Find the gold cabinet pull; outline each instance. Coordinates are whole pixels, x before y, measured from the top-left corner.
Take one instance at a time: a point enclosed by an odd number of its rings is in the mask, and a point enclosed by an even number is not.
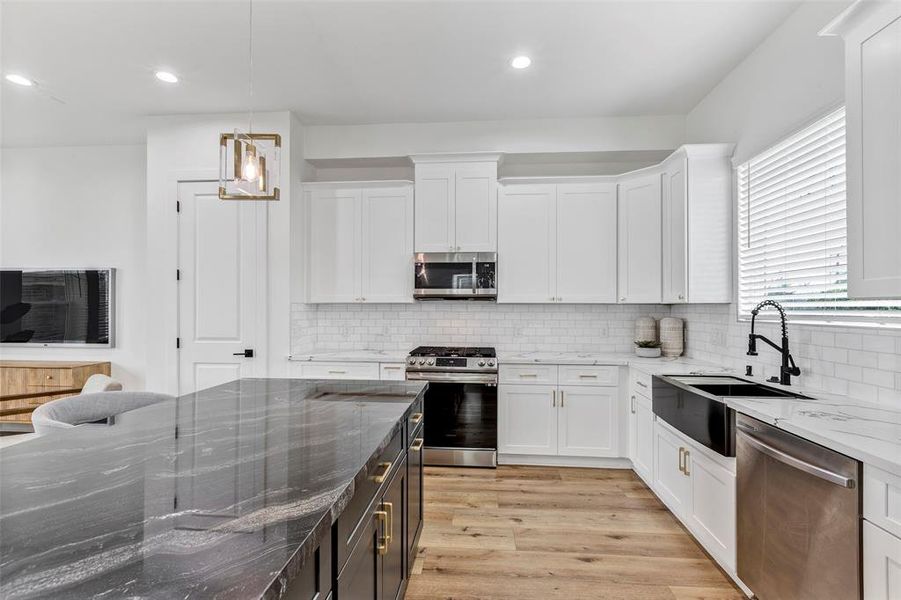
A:
[[[565,391],[561,390],[560,395],[560,407],[564,407],[565,399]]]
[[[378,467],[383,469],[382,473],[378,475],[373,476],[373,480],[377,483],[380,484],[384,482],[388,474],[391,469],[393,463],[391,461],[379,463]]]
[[[387,511],[386,538],[386,544],[389,549],[393,539],[393,502],[383,502],[382,507]]]
[[[344,370],[329,370],[328,373],[331,374],[346,374],[346,371]]]
[[[411,443],[410,448],[410,450],[416,451],[420,451],[422,448],[424,444],[424,439],[422,438],[417,438]]]
[[[579,377],[581,379],[597,379],[599,375],[593,374],[580,374]]]
[[[388,512],[381,510],[379,511],[375,511],[374,514],[378,522],[377,526],[379,531],[377,546],[378,555],[385,555],[388,551],[390,540],[390,533],[386,535],[382,535],[383,532],[388,531],[386,526],[388,519]]]
[[[679,469],[681,473],[685,474],[684,459],[685,454],[685,450],[682,446],[679,449]]]
[[[635,409],[635,399],[636,399],[635,395],[631,395],[630,405],[630,409],[632,414],[635,414],[636,410]]]
[[[690,458],[690,450],[686,449],[685,454],[684,466],[684,470],[683,471],[686,476],[690,476],[690,470],[689,466]]]
[[[415,424],[417,424],[422,421],[423,417],[423,413],[421,412],[416,412],[418,413],[413,413],[410,418],[411,422]]]
[[[552,407],[556,407],[556,390],[552,390]]]

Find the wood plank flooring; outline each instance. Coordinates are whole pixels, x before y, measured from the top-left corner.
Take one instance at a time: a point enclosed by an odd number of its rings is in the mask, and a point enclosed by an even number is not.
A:
[[[554,598],[578,599],[669,600],[743,600],[743,595],[632,471],[533,467],[500,467],[496,470],[427,467],[425,477],[425,524],[414,569],[406,595],[407,600],[524,600]]]

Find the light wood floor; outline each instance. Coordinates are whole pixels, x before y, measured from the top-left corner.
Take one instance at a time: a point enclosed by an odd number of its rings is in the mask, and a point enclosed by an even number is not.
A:
[[[739,600],[745,598],[632,471],[533,467],[500,467],[496,470],[427,467],[425,481],[425,524],[419,552],[406,596],[407,600],[463,599],[532,599]]]

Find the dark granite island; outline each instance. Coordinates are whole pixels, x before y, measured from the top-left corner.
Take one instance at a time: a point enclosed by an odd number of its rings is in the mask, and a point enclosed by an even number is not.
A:
[[[396,597],[403,594],[421,518],[421,458],[413,458],[421,444],[423,382],[336,382],[275,379],[245,379],[123,414],[106,430],[74,429],[9,446],[0,451],[0,598],[289,598],[351,600],[388,597],[388,584],[400,576]],[[386,570],[369,582],[368,570]],[[371,557],[365,554],[367,544],[375,550]],[[390,493],[403,502],[387,502]]]

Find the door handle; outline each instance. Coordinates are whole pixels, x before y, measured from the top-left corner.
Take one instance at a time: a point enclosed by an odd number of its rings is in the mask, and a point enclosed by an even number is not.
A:
[[[242,352],[233,353],[234,356],[242,356],[246,358],[253,358],[254,356],[254,350],[252,349],[246,349]]]

